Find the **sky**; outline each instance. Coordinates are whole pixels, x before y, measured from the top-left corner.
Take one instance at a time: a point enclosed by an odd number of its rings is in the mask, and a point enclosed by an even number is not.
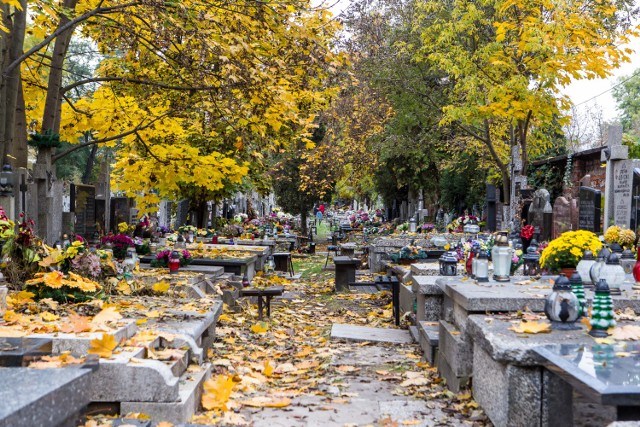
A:
[[[630,48],[636,50],[631,56],[631,62],[625,63],[619,68],[613,71],[613,75],[609,79],[582,80],[576,81],[567,87],[563,92],[569,96],[575,105],[581,104],[580,107],[589,106],[593,106],[596,101],[598,105],[603,111],[604,120],[611,121],[617,117],[616,103],[612,95],[611,89],[616,83],[619,78],[631,76],[635,70],[640,69],[640,39],[637,39]]]

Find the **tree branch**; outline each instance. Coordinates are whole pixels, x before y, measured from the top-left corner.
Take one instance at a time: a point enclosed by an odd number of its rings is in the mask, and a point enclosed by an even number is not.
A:
[[[90,18],[100,13],[112,13],[122,9],[124,9],[141,4],[141,2],[137,1],[121,5],[109,7],[99,7],[75,18],[64,25],[57,28],[54,32],[39,43],[17,58],[2,71],[3,76],[8,76],[10,72],[26,59],[49,44],[50,42],[63,33],[71,29],[77,24]]]
[[[183,91],[190,91],[194,90],[211,91],[219,90],[220,88],[216,86],[195,86],[191,87],[185,86],[179,86],[139,79],[132,79],[124,77],[98,77],[94,78],[90,78],[78,81],[62,88],[61,91],[64,93],[77,87],[80,86],[91,83],[115,81],[120,81],[123,83],[131,83],[144,85],[148,85],[164,89]]]

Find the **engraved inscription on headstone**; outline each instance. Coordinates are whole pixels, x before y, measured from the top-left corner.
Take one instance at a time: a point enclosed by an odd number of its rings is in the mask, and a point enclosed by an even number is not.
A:
[[[579,190],[579,229],[588,230],[597,233],[601,233],[601,223],[600,219],[601,213],[601,191],[588,187],[582,186]]]
[[[629,228],[631,221],[631,212],[633,173],[633,161],[620,161],[615,164],[614,171],[613,194],[613,202],[614,224],[621,227]]]

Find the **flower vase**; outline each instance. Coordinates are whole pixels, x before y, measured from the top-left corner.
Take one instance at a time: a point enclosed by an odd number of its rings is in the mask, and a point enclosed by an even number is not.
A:
[[[577,271],[575,267],[563,267],[562,269],[561,267],[561,272],[560,274],[570,279],[573,274]]]

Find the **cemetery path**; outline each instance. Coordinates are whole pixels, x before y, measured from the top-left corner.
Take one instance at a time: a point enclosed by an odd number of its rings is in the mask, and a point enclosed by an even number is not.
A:
[[[193,422],[214,425],[281,426],[388,426],[485,425],[490,424],[468,392],[455,394],[447,390],[433,367],[422,361],[419,347],[415,344],[396,344],[365,342],[337,341],[330,338],[331,326],[336,323],[374,327],[393,328],[390,293],[362,294],[334,294],[333,289],[333,272],[321,272],[316,266],[324,264],[324,256],[316,256],[296,265],[303,278],[292,281],[283,281],[285,296],[272,303],[271,318],[258,323],[256,309],[246,301],[241,301],[241,310],[236,312],[226,311],[221,317],[217,330],[218,338],[209,354],[213,365],[213,376],[205,385],[203,404],[208,410],[195,416]]]

